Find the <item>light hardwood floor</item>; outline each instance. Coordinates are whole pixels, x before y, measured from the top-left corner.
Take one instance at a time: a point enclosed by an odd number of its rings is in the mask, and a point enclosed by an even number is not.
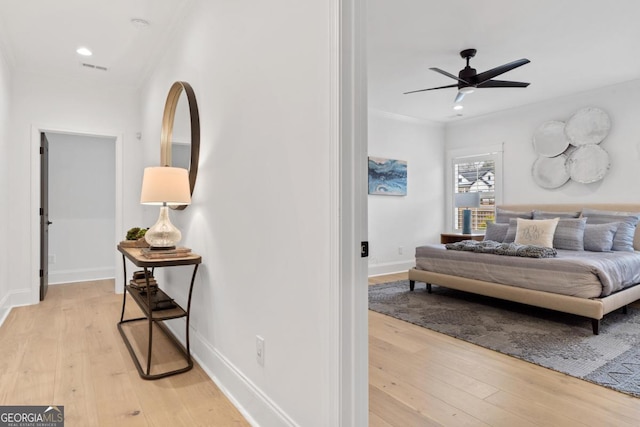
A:
[[[122,295],[115,295],[113,280],[51,286],[45,301],[37,305],[15,308],[10,313],[0,329],[0,405],[64,405],[66,427],[108,426],[249,426],[247,422],[197,364],[188,372],[159,380],[147,381],[140,378],[116,326],[121,314]],[[179,362],[179,357],[164,341],[154,339],[154,366],[170,366]],[[143,340],[140,327],[136,326],[129,328],[134,341],[141,344]],[[129,299],[127,303],[128,316],[140,315],[135,303]]]
[[[370,426],[510,426],[640,426],[640,400],[618,392],[535,365],[383,315],[369,311],[369,371],[370,375],[369,402]],[[369,285],[408,278],[406,272],[400,274],[370,278]],[[424,288],[416,286],[419,293]]]
[[[194,369],[186,373],[154,381],[141,380],[116,328],[120,313],[122,296],[114,294],[112,280],[49,287],[47,299],[41,304],[13,309],[0,329],[0,405],[65,405],[66,426],[244,426],[249,425],[196,363]],[[387,427],[488,425],[493,426],[640,426],[640,400],[635,398],[376,313],[369,311],[370,425]],[[176,354],[159,339],[154,349],[154,363],[169,366],[176,361]],[[406,274],[370,278],[370,284],[406,279]],[[128,304],[128,315],[136,314],[135,302]],[[141,331],[131,328],[132,337],[142,336]]]

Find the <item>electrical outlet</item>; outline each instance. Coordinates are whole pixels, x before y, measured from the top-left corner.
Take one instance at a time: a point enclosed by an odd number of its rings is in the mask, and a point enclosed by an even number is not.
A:
[[[401,255],[403,254],[403,247],[398,247],[398,254]]]
[[[256,359],[259,365],[264,366],[265,348],[265,343],[264,339],[260,336],[256,335]]]

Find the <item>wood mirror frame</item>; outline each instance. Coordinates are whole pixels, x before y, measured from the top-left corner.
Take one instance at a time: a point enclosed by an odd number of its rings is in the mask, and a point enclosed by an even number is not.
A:
[[[191,148],[190,153],[189,176],[190,188],[191,196],[193,193],[197,176],[199,159],[200,139],[200,128],[199,113],[195,94],[190,84],[182,81],[176,81],[171,87],[166,100],[163,117],[161,139],[161,166],[172,166],[172,141],[173,131],[176,109],[182,93],[184,92],[188,101],[190,121]],[[181,210],[185,209],[187,205],[181,205],[177,206],[169,206],[173,209]]]

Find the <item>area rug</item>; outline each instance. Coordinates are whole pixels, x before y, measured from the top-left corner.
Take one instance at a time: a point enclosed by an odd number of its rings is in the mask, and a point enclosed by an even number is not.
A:
[[[417,282],[415,291],[409,292],[409,281],[399,281],[385,284],[369,286],[369,309],[402,320],[579,378],[635,396],[640,398],[640,305],[631,305],[626,316],[620,310],[609,314],[602,320],[599,335],[592,335],[591,320],[581,317],[477,295],[436,286],[432,287],[434,293],[428,294],[423,284]]]

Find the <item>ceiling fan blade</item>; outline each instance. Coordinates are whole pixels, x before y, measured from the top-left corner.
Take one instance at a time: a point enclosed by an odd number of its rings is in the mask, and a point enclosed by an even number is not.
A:
[[[459,90],[455,98],[454,103],[457,103],[462,101],[465,95],[465,93],[460,91]]]
[[[511,81],[495,80],[488,80],[484,82],[477,85],[478,88],[497,88],[501,87],[524,88],[528,87],[530,83],[522,82]]]
[[[523,58],[494,68],[484,72],[476,75],[476,80],[479,84],[493,78],[506,72],[526,64],[530,62],[527,58]]]
[[[438,68],[434,67],[428,69],[439,73],[458,81],[466,84],[467,85],[471,86],[471,83],[467,82],[468,81],[463,80],[456,76],[452,74]]]
[[[447,88],[456,87],[459,85],[455,84],[451,84],[453,85],[450,85],[438,87],[431,88],[418,90],[406,92],[402,94],[409,94],[413,93],[426,91],[440,89]]]

